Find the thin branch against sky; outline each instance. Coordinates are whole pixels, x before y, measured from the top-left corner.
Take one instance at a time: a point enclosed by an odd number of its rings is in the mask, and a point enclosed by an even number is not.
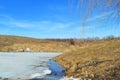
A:
[[[77,0],[78,3],[76,7],[77,11],[79,8],[79,11],[84,11],[83,13],[82,20],[84,25],[84,21],[85,23],[88,17],[89,18],[90,15],[94,14],[94,12],[98,11],[96,12],[101,13],[105,14],[103,13],[110,11],[108,12],[113,11],[115,15],[115,18],[116,16],[118,20],[120,16],[120,0]],[[69,4],[70,7],[71,5],[71,7],[68,8],[71,8],[70,10],[72,11],[72,6],[74,4],[71,3],[74,3],[73,0],[68,0]],[[86,7],[85,10],[80,10],[85,7]]]
[[[71,3],[73,3],[77,2],[77,4],[74,4],[74,5],[77,5],[73,7],[76,7],[76,10],[80,12],[77,13],[81,13],[78,15],[82,16],[78,19],[82,22],[79,24],[82,24],[82,27],[80,27],[80,36],[83,35],[81,36],[86,36],[84,35],[86,31],[85,30],[86,28],[85,27],[91,24],[93,24],[97,26],[101,26],[101,28],[104,27],[112,26],[113,28],[112,27],[113,31],[114,29],[113,34],[115,34],[119,26],[120,20],[120,0],[74,0],[74,2],[72,0],[68,0],[70,6],[70,2]],[[72,10],[70,11],[74,11],[73,8],[71,8]],[[70,12],[73,13],[75,12]],[[73,4],[71,4],[72,6]],[[93,29],[92,31],[94,31]]]

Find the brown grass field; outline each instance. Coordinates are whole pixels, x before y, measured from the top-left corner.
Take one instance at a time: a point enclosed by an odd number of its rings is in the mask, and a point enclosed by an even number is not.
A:
[[[79,78],[90,78],[93,80],[120,80],[120,38],[95,40],[73,40],[75,41],[71,40],[67,39],[68,40],[52,39],[38,39],[22,37],[14,36],[9,36],[1,35],[0,38],[0,51],[3,52],[16,52],[16,50],[30,48],[32,52],[63,52],[63,54],[56,57],[53,59],[56,61],[61,65],[65,67],[66,69],[65,73],[67,76],[71,76]]]
[[[106,40],[99,40],[85,43],[79,46],[75,46],[71,47],[69,51],[64,53],[64,54],[61,55],[54,58],[54,60],[58,62],[60,64],[66,68],[66,70],[65,72],[67,76],[72,76],[82,78],[89,78],[93,80],[120,80],[120,39],[115,39],[109,40],[110,39]]]
[[[31,52],[61,52],[68,48],[69,48],[69,44],[65,41],[58,41],[50,39],[50,40],[45,39],[47,40],[43,39],[45,40],[39,39],[30,38],[26,37],[14,36],[9,36],[1,35],[0,38],[0,51],[3,52],[16,52],[17,50],[21,50],[21,49],[25,50],[26,48],[30,48]]]

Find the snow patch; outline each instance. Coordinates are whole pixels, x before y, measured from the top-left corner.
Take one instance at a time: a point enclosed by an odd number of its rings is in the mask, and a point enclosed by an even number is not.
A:
[[[44,78],[46,75],[51,74],[51,70],[47,69],[49,70],[44,70],[43,73],[38,73],[32,74],[30,75],[30,79],[37,78]]]

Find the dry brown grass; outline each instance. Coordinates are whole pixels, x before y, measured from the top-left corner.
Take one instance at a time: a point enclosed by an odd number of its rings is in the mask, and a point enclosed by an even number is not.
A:
[[[90,78],[92,78],[94,80],[112,80],[113,78],[116,79],[120,79],[120,40],[118,39],[115,39],[111,40],[101,40],[89,42],[85,44],[83,44],[80,46],[72,46],[70,50],[61,55],[54,58],[54,60],[58,61],[59,63],[60,64],[66,68],[67,70],[65,72],[67,76],[71,76],[85,78],[85,77]]]
[[[24,49],[29,48],[31,49],[31,52],[61,52],[67,50],[69,48],[69,44],[67,42],[63,41],[59,41],[45,40],[40,39],[28,38],[24,37],[12,36],[0,36],[0,51],[5,52],[13,51],[12,52],[22,49],[26,50]]]

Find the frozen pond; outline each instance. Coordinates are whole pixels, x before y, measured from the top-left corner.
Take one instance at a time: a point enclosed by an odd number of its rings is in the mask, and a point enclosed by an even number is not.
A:
[[[31,79],[35,80],[33,79],[37,80],[35,79],[45,80],[49,80],[49,78],[56,78],[53,80],[60,80],[58,79],[64,75],[59,72],[61,71],[65,68],[63,68],[59,66],[58,65],[57,63],[52,60],[53,61],[49,60],[56,56],[62,54],[60,53],[0,53],[0,77],[3,78],[8,78],[12,80],[16,80],[21,79],[19,80],[27,79]],[[57,77],[53,75],[49,75],[47,74],[51,74],[52,71],[56,73],[55,74],[61,75],[58,77]],[[56,70],[58,70],[58,74],[57,72]],[[53,72],[52,74],[54,74]]]

